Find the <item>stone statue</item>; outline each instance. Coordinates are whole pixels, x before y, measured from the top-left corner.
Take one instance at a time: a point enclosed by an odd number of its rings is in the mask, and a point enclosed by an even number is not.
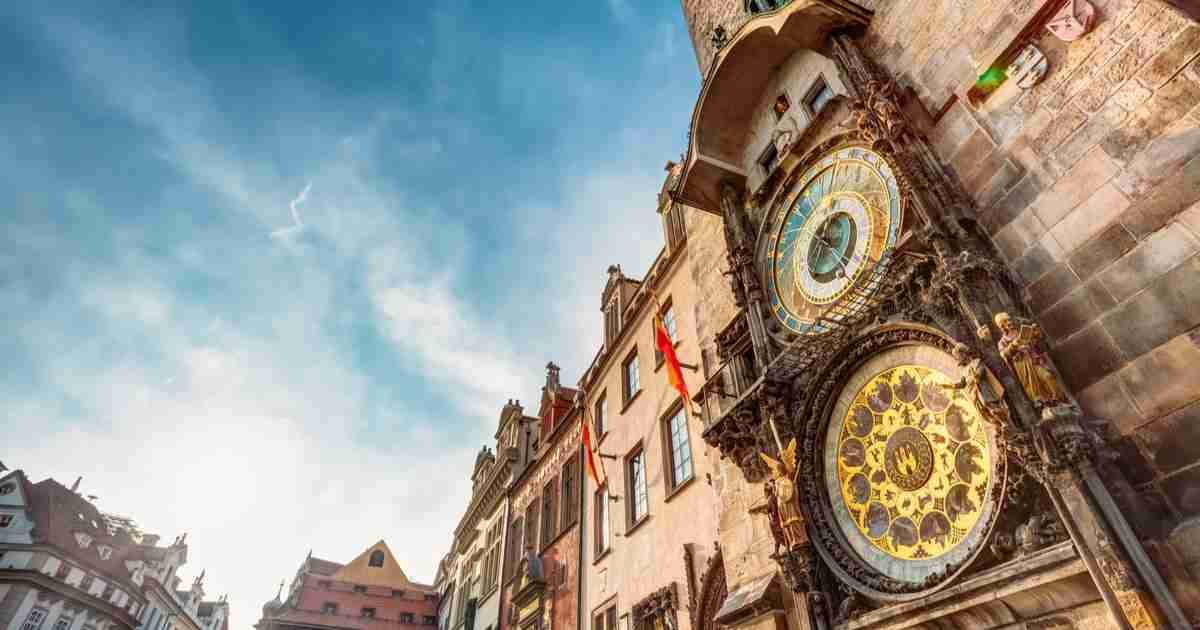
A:
[[[1017,527],[1015,534],[1015,542],[1023,556],[1045,547],[1066,539],[1067,535],[1064,526],[1053,517],[1045,514],[1036,514],[1025,523]]]
[[[953,354],[962,370],[962,377],[958,382],[943,384],[942,387],[948,389],[965,389],[985,420],[1000,431],[1006,431],[1011,425],[1010,411],[1004,399],[1004,388],[998,379],[983,363],[977,352],[964,344],[955,344]]]
[[[532,545],[527,545],[525,551],[525,578],[529,581],[542,581],[544,578],[544,572],[541,558]]]
[[[759,455],[771,470],[771,477],[768,481],[775,497],[774,515],[779,524],[784,539],[782,543],[791,551],[807,542],[807,535],[804,528],[804,523],[800,513],[798,490],[795,480],[797,471],[796,462],[797,443],[793,437],[788,446],[781,452],[781,462],[760,451]]]
[[[998,346],[1001,355],[1021,383],[1026,394],[1036,407],[1041,408],[1069,404],[1069,400],[1064,388],[1050,366],[1048,358],[1040,347],[1042,332],[1036,324],[1029,322],[1018,322],[1006,313],[1001,312],[995,315],[995,323],[1002,333]]]

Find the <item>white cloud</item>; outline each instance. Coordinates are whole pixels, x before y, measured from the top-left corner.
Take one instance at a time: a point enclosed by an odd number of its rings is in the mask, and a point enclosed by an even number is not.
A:
[[[292,221],[291,225],[273,230],[269,235],[273,238],[286,238],[298,232],[304,228],[304,224],[299,214],[298,205],[306,201],[313,182],[309,181],[295,198],[290,201],[288,205],[290,212]]]

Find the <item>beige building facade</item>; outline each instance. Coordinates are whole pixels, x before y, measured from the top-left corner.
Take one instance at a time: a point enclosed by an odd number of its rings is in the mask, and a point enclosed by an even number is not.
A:
[[[700,350],[696,329],[697,296],[689,262],[689,231],[696,212],[671,200],[664,190],[678,178],[679,166],[671,163],[658,207],[666,244],[641,280],[626,277],[618,265],[609,268],[609,278],[600,300],[606,341],[581,379],[584,406],[595,435],[598,467],[604,468],[603,488],[587,477],[585,483],[587,539],[583,547],[585,621],[595,630],[683,629],[707,627],[693,618],[700,589],[707,583],[710,590],[723,588],[711,478],[719,454],[702,441],[700,418],[686,412],[679,393],[669,383],[664,358],[655,346],[655,317],[660,316],[682,365],[685,383],[694,390],[701,385]]]

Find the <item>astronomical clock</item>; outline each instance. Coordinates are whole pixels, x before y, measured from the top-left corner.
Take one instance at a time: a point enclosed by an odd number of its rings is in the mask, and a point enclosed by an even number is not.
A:
[[[798,475],[811,481],[802,500],[809,528],[826,534],[814,538],[818,552],[838,578],[877,600],[900,600],[922,596],[964,567],[981,550],[997,514],[1004,473],[992,430],[970,397],[954,386],[963,376],[945,337],[931,330],[912,335],[905,342],[844,352],[838,369],[822,375],[828,394],[793,429],[805,439]],[[817,155],[795,173],[762,224],[756,247],[768,305],[776,320],[793,338],[818,337],[835,325],[834,318],[850,316],[870,303],[896,252],[904,227],[904,204],[896,169],[883,155],[866,146],[844,144]]]

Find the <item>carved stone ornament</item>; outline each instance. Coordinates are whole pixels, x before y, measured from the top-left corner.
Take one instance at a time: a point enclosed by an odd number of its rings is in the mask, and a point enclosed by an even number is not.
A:
[[[878,328],[849,342],[828,365],[817,367],[821,377],[814,384],[795,418],[801,424],[800,494],[812,544],[837,578],[873,600],[906,601],[928,595],[966,567],[984,547],[986,536],[997,519],[1005,485],[1006,457],[999,456],[993,437],[969,437],[982,420],[944,419],[951,435],[961,432],[966,444],[973,444],[974,460],[962,459],[955,464],[965,477],[947,478],[946,483],[964,485],[962,492],[944,500],[956,502],[955,527],[965,527],[965,535],[952,534],[948,523],[939,524],[933,516],[912,521],[914,540],[925,546],[926,535],[931,537],[931,561],[902,551],[872,550],[848,539],[841,516],[831,506],[834,499],[827,485],[826,467],[844,457],[859,458],[848,437],[836,453],[828,452],[829,434],[835,404],[848,405],[841,394],[850,378],[871,358],[908,347],[926,347],[952,365],[953,340],[929,328],[894,325]],[[892,483],[909,484],[915,501],[921,501],[926,488],[940,493],[923,472],[926,443],[934,444],[940,434],[918,433],[912,425],[891,432],[887,450],[869,456],[881,458],[876,466],[885,467]],[[901,378],[893,387],[895,400],[923,400],[945,414],[961,403],[946,403],[931,382],[909,384]],[[883,562],[924,567],[925,577],[918,582],[891,577],[863,558],[876,556]],[[859,493],[851,477],[841,492]],[[889,400],[879,400],[880,409],[894,409]],[[891,572],[908,571],[897,565]],[[955,536],[938,543],[939,536]],[[847,425],[851,434],[860,429]],[[838,505],[848,505],[838,496]],[[905,373],[918,373],[905,367]]]
[[[675,630],[678,626],[676,618],[676,612],[678,605],[675,583],[671,583],[655,591],[635,604],[631,609],[633,625],[635,630]]]
[[[707,562],[699,582],[699,592],[693,601],[689,601],[689,616],[693,630],[715,630],[716,624],[714,619],[724,602],[728,594],[723,558],[719,547],[714,542],[714,550]]]

